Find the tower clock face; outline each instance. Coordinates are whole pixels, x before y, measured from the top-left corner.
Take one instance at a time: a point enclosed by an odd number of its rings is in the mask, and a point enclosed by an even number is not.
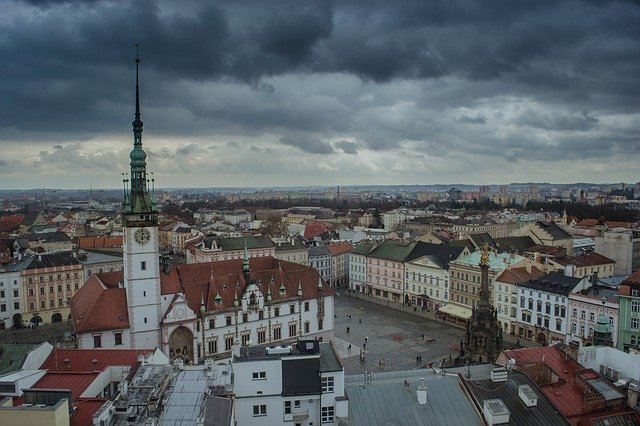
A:
[[[137,229],[134,233],[134,240],[140,245],[144,245],[149,241],[151,236],[149,231],[148,230],[144,228],[139,228],[141,229]]]

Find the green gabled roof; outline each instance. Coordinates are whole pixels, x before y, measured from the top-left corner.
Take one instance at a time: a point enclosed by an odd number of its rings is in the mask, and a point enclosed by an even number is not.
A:
[[[31,351],[39,346],[39,344],[4,344],[0,346],[0,376],[20,370],[27,356]]]
[[[351,253],[353,254],[360,255],[367,255],[375,245],[375,243],[368,241],[363,241],[358,244]]]
[[[391,260],[400,262],[404,262],[411,253],[417,242],[411,242],[390,240],[386,240],[371,251],[368,255],[368,257]]]

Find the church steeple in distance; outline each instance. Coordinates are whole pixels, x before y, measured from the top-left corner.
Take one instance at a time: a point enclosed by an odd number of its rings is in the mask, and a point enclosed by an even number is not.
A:
[[[132,151],[130,153],[130,182],[131,182],[129,194],[125,196],[123,203],[123,214],[131,214],[142,215],[146,214],[157,213],[155,202],[149,190],[146,167],[146,153],[142,147],[142,142],[143,122],[141,121],[140,102],[139,69],[139,65],[140,61],[138,53],[138,46],[136,43],[136,56],[135,60],[136,68],[136,95],[134,121],[132,122],[134,138]],[[148,216],[147,220],[152,219]]]

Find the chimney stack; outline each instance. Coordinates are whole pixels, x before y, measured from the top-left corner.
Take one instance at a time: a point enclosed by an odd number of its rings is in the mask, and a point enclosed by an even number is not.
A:
[[[416,392],[417,396],[418,403],[421,405],[426,405],[427,401],[427,388],[424,384],[424,378],[421,378],[421,383]]]

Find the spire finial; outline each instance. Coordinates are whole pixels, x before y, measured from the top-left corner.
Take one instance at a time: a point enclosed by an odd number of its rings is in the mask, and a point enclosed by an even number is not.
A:
[[[139,47],[138,43],[135,43],[136,49],[136,56],[135,60],[136,66],[136,104],[135,117],[136,121],[140,121],[140,113],[139,90],[139,65],[140,61],[139,56]]]

